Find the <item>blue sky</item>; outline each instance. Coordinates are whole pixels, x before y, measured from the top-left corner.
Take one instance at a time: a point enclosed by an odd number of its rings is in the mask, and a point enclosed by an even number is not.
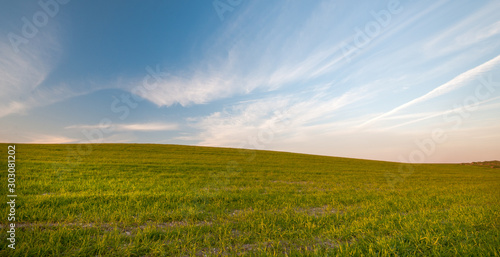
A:
[[[500,1],[249,1],[245,0],[189,1],[113,1],[44,0],[39,1],[3,1],[0,15],[0,141],[22,143],[157,143],[249,148],[405,162],[463,162],[500,159],[500,15]]]

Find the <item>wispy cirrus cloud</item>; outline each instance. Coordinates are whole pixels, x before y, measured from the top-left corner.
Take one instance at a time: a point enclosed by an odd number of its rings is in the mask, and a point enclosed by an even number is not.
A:
[[[43,82],[52,69],[54,64],[51,51],[47,51],[44,47],[27,47],[19,53],[15,53],[12,47],[8,43],[0,41],[0,88],[3,88],[0,92],[0,117],[13,113],[25,111],[31,105],[36,103],[30,97],[31,93],[37,89]]]
[[[12,45],[7,36],[0,38],[0,89],[0,118],[10,114],[19,113],[24,114],[31,109],[35,107],[44,106],[63,100],[76,95],[88,93],[84,88],[71,87],[66,83],[46,83],[52,73],[57,69],[60,60],[64,52],[64,47],[61,42],[61,36],[62,32],[57,21],[53,20],[47,25],[37,29],[37,33],[24,44],[17,46],[17,49]],[[1,28],[5,34],[12,32],[17,32],[17,27],[7,25]]]
[[[456,52],[486,40],[493,40],[497,37],[496,41],[498,41],[498,37],[500,34],[500,19],[497,14],[500,10],[500,4],[495,1],[490,1],[476,11],[471,13],[467,17],[452,25],[432,38],[422,46],[426,54],[436,57]]]
[[[415,105],[448,93],[453,91],[465,85],[464,81],[465,82],[469,81],[475,78],[479,75],[492,70],[500,64],[500,54],[494,58],[461,74],[457,76],[449,81],[437,87],[424,95],[414,99],[391,110],[387,112],[377,116],[361,124],[360,127],[362,127],[394,114],[413,105]]]
[[[452,108],[448,110],[438,111],[431,113],[421,113],[406,115],[402,115],[398,117],[388,117],[384,119],[389,119],[394,118],[408,120],[408,121],[389,127],[386,127],[380,130],[381,131],[392,130],[401,127],[406,126],[424,121],[435,118],[440,118],[447,114],[456,113],[460,113],[464,107],[460,106],[461,107]],[[500,99],[500,97],[497,97],[490,99],[479,102],[473,107],[479,109],[475,111],[495,110],[500,108],[500,103],[495,103],[497,101]],[[481,124],[477,124],[480,126]],[[491,103],[489,102],[495,102]]]
[[[373,96],[373,93],[365,88],[357,88],[348,91],[337,97],[329,91],[330,87],[320,87],[320,89],[301,93],[308,96],[306,100],[294,94],[286,95],[277,95],[264,98],[241,102],[227,107],[222,111],[213,113],[207,116],[192,118],[187,119],[191,126],[200,131],[196,134],[191,136],[183,136],[177,139],[199,141],[199,145],[242,147],[254,139],[262,136],[263,131],[271,131],[278,141],[286,138],[286,141],[301,140],[316,133],[329,133],[333,130],[349,123],[345,121],[338,121],[336,117],[342,109],[359,103]]]
[[[143,97],[159,106],[206,104],[212,101],[250,93],[257,90],[270,91],[281,89],[289,85],[293,86],[326,76],[331,76],[346,66],[346,53],[342,51],[346,41],[350,43],[357,34],[357,26],[364,30],[367,20],[360,23],[345,18],[348,11],[353,15],[360,15],[368,17],[370,22],[375,20],[369,11],[378,12],[378,8],[371,10],[344,10],[342,4],[331,1],[319,1],[304,8],[303,4],[290,2],[284,4],[288,12],[282,12],[283,5],[277,5],[264,9],[257,3],[248,4],[245,11],[238,15],[234,21],[226,23],[223,28],[205,43],[208,49],[200,61],[181,74],[173,72],[163,77],[152,90],[145,90]],[[393,36],[411,26],[450,1],[439,1],[417,11],[411,11],[413,6],[421,7],[427,5],[401,3],[404,13],[393,14],[388,26],[367,45],[360,49],[356,49],[356,59],[370,53],[371,50],[390,40]],[[380,57],[369,56],[363,62],[364,67],[379,66],[383,63]],[[264,20],[252,19],[257,8],[261,16],[274,17]],[[307,9],[300,18],[294,16],[299,9]],[[390,55],[400,57],[401,53]],[[332,33],[324,33],[330,29]],[[392,48],[393,53],[398,51]]]
[[[305,8],[303,3],[288,2],[282,4],[286,5],[288,12],[282,12],[282,5],[277,5],[263,10],[257,3],[247,5],[248,9],[240,15],[233,23],[229,23],[218,33],[205,43],[208,49],[200,61],[181,74],[173,72],[164,75],[151,90],[145,90],[141,96],[159,106],[170,106],[177,103],[183,106],[188,106],[194,104],[206,104],[212,101],[239,95],[243,95],[256,91],[273,91],[309,81],[334,72],[341,67],[345,57],[341,49],[344,41],[352,37],[355,32],[354,25],[346,25],[344,29],[338,24],[343,22],[337,17],[344,16],[341,6],[337,8],[334,1],[322,1],[308,6],[305,14],[299,18],[295,14]],[[255,11],[260,8],[262,17],[274,17],[266,20],[254,19]],[[337,30],[330,33],[324,32],[334,24]],[[231,42],[225,39],[232,37]],[[261,24],[256,26],[255,22]]]
[[[29,40],[25,38],[26,42],[18,45],[13,44],[9,36],[0,37],[0,118],[13,114],[27,114],[31,109],[56,103],[72,97],[83,95],[105,88],[117,88],[115,84],[94,83],[90,77],[87,81],[73,80],[51,80],[51,76],[58,70],[61,60],[65,54],[66,47],[63,42],[65,34],[61,24],[61,18],[53,19],[45,25],[33,28],[37,30]],[[25,36],[22,32],[27,25],[22,23],[20,17],[19,21],[11,24],[4,24],[0,29],[6,36],[14,32],[18,37]],[[27,11],[20,12],[28,16],[33,8],[41,8],[36,5],[24,5],[20,8]],[[27,17],[22,16],[26,21],[30,22]]]

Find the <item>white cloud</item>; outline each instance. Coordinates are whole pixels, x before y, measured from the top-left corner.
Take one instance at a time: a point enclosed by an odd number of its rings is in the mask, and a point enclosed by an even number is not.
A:
[[[60,43],[60,32],[57,22],[54,20],[38,32],[35,37],[29,39],[26,44],[21,44],[17,53],[6,36],[0,42],[0,118],[10,114],[17,113],[23,114],[34,107],[43,106],[64,100],[70,97],[88,93],[87,87],[78,87],[74,85],[70,87],[64,84],[52,85],[45,85],[44,83],[57,66],[62,55],[63,51],[63,47]]]
[[[451,80],[441,85],[424,95],[414,99],[391,110],[383,114],[373,118],[367,121],[359,126],[362,127],[386,117],[394,114],[402,110],[411,106],[431,99],[448,93],[457,89],[461,87],[468,81],[474,78],[483,73],[490,71],[500,63],[500,54],[494,58],[480,65],[461,74],[457,76]]]
[[[341,7],[337,9],[335,1],[323,1],[316,4],[310,13],[305,12],[301,18],[293,17],[294,9],[301,6],[290,2],[285,4],[290,11],[283,12],[276,8],[272,8],[258,12],[255,8],[261,8],[256,4],[248,5],[246,11],[238,15],[234,22],[226,23],[226,27],[219,33],[213,36],[212,44],[207,46],[207,53],[200,62],[190,68],[191,72],[186,72],[182,74],[170,74],[162,78],[153,90],[145,90],[141,96],[159,106],[170,106],[177,103],[183,106],[194,104],[205,104],[215,100],[248,93],[258,89],[271,91],[290,85],[301,83],[335,72],[345,64],[345,57],[341,47],[347,39],[352,38],[355,33],[354,24],[347,24],[343,27],[339,26],[340,21],[337,17],[345,14]],[[378,42],[409,26],[430,12],[443,5],[447,1],[439,1],[414,14],[403,21],[398,23],[400,17],[395,15],[392,27],[376,38]],[[263,21],[251,19],[255,12],[276,14],[273,19]],[[248,25],[248,20],[253,20],[252,26]],[[371,43],[369,47],[373,47],[379,43]],[[363,52],[369,48],[362,48]],[[261,26],[255,23],[262,22]],[[336,29],[331,29],[334,24]],[[139,87],[144,86],[139,83]]]
[[[134,123],[132,124],[114,124],[106,125],[102,124],[94,125],[73,125],[65,127],[65,129],[100,129],[106,131],[113,131],[117,132],[126,131],[166,131],[179,130],[179,124],[161,123]]]
[[[7,37],[1,37],[0,43],[0,118],[15,113],[20,114],[24,114],[31,109],[36,107],[49,105],[75,96],[87,94],[103,88],[107,88],[118,87],[115,85],[99,85],[95,83],[87,81],[70,81],[47,84],[46,81],[49,77],[51,73],[55,71],[64,52],[64,47],[61,43],[61,30],[56,20],[51,20],[50,23],[39,30],[35,37],[29,39],[27,43],[19,45],[19,53],[15,51]],[[9,30],[7,25],[3,29]]]
[[[12,113],[25,111],[32,103],[27,99],[34,90],[45,80],[53,65],[51,56],[42,49],[33,47],[28,49],[28,47],[16,54],[10,44],[0,41],[0,89],[0,118]]]
[[[500,21],[498,21],[481,28],[480,28],[476,30],[472,30],[457,37],[456,41],[458,42],[462,42],[466,46],[474,44],[500,34]]]
[[[451,113],[459,113],[463,108],[461,105],[460,107],[454,108],[447,110],[442,111],[438,111],[431,113],[422,113],[398,116],[398,118],[405,118],[410,120],[409,121],[385,128],[382,130],[391,130],[400,127],[405,126],[434,118],[441,117],[446,114]],[[478,109],[473,112],[496,109],[500,109],[500,103],[494,103],[486,105],[485,104],[490,102],[499,100],[500,97],[497,97],[490,99],[479,102],[476,105]],[[414,118],[409,119],[410,117],[420,117],[416,119]],[[384,118],[387,119],[389,118]],[[477,124],[480,125],[482,124]]]
[[[143,124],[120,124],[116,125],[116,130],[119,131],[161,131],[174,130],[178,130],[179,126],[176,124],[153,123],[145,123]]]
[[[277,142],[285,140],[287,141],[300,140],[323,133],[329,133],[333,130],[340,129],[345,130],[356,123],[344,120],[335,121],[336,114],[341,109],[362,101],[372,96],[373,92],[360,87],[346,92],[336,97],[331,94],[327,86],[311,92],[304,98],[304,93],[293,94],[282,96],[265,97],[258,100],[241,102],[227,108],[220,112],[215,112],[208,116],[188,119],[192,127],[201,130],[197,135],[175,138],[181,140],[199,140],[199,145],[214,146],[262,148],[263,149]]]
[[[283,12],[278,8],[271,8],[261,12],[257,10],[244,12],[236,19],[235,23],[227,23],[226,29],[214,36],[213,45],[208,45],[207,54],[201,58],[200,62],[190,68],[191,72],[186,72],[182,74],[170,74],[162,78],[153,90],[145,90],[141,96],[159,106],[169,106],[177,103],[183,106],[194,104],[204,104],[215,100],[248,93],[258,89],[269,91],[277,90],[285,86],[305,82],[336,70],[344,57],[340,47],[345,38],[353,34],[354,30],[347,30],[335,33],[325,33],[325,30],[338,22],[332,11],[339,14],[343,11],[339,8],[335,8],[334,1],[325,1],[315,6],[310,13],[306,13],[299,20],[294,14],[295,9],[300,8],[300,4],[291,2],[285,3],[291,11]],[[273,19],[262,21],[253,19],[255,12],[277,13]],[[250,5],[248,8],[260,8],[260,6]],[[263,22],[262,27],[254,23]],[[140,83],[136,86],[143,87]],[[234,28],[239,26],[240,30]],[[245,29],[245,33],[240,32]]]
[[[38,144],[55,144],[70,143],[74,143],[79,141],[75,139],[62,136],[50,135],[38,134],[34,135],[32,134],[26,136],[27,140],[26,139],[25,143]]]
[[[436,57],[460,51],[470,46],[489,39],[500,34],[500,17],[497,15],[500,11],[500,4],[496,1],[490,1],[482,7],[457,23],[451,26],[446,31],[441,31],[433,38],[423,45],[423,49],[431,56]]]

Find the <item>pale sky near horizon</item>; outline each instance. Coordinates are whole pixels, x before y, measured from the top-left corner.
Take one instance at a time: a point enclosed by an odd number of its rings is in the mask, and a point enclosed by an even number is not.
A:
[[[39,1],[2,1],[0,12],[0,142],[27,143],[148,143],[235,147],[404,162],[460,162],[500,160],[500,11],[500,1],[491,0],[477,1],[265,1],[231,0],[201,1],[118,1],[43,0]]]

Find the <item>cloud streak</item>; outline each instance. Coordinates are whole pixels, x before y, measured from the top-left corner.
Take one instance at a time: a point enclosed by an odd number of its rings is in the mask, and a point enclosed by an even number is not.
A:
[[[472,79],[483,73],[490,71],[496,66],[500,63],[500,54],[494,58],[482,64],[459,75],[444,84],[441,85],[424,95],[414,99],[391,110],[383,114],[373,118],[361,124],[359,127],[363,127],[384,118],[394,114],[400,111],[409,107],[426,101],[448,93],[464,86],[464,82]]]
[[[78,141],[77,139],[62,136],[52,135],[48,135],[36,134],[38,135],[33,135],[27,136],[27,139],[26,143],[35,144],[59,144],[70,143],[74,143]]]
[[[179,130],[179,124],[161,123],[134,123],[132,124],[118,124],[104,125],[100,124],[96,125],[73,125],[65,127],[65,129],[87,129],[85,130],[92,129],[99,129],[107,131],[123,132],[124,131],[141,131],[145,132],[158,131],[172,131]]]

